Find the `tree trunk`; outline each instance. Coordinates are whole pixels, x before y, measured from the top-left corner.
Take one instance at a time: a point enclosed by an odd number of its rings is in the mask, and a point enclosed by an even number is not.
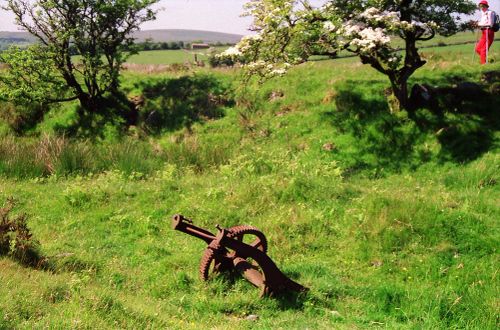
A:
[[[77,97],[80,103],[80,106],[78,110],[78,116],[82,119],[85,117],[90,117],[100,112],[100,98],[94,97],[86,93],[82,93],[77,96]]]
[[[395,74],[395,75],[390,74],[389,77],[391,83],[392,95],[388,100],[391,112],[398,112],[401,110],[410,110],[411,108],[408,91],[408,85],[407,81],[409,79],[404,75]]]

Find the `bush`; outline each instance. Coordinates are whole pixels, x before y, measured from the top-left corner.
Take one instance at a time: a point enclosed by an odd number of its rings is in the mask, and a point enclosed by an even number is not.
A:
[[[45,113],[49,110],[48,106],[35,103],[27,105],[16,105],[12,103],[4,102],[0,102],[0,120],[7,124],[10,129],[17,134],[21,135],[33,128],[43,120]]]
[[[208,60],[210,67],[214,68],[219,67],[233,67],[236,63],[236,62],[233,58],[227,57],[222,57],[218,55],[220,54],[211,54]]]
[[[34,240],[31,232],[27,225],[27,214],[20,214],[12,218],[10,214],[15,205],[14,201],[11,197],[1,209],[0,207],[0,255],[8,255],[14,259],[25,265],[38,268],[45,267],[47,264],[47,259],[41,256],[39,249],[39,243],[35,240]]]

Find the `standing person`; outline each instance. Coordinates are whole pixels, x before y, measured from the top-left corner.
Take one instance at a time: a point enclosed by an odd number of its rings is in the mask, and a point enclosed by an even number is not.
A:
[[[480,57],[480,63],[484,65],[487,61],[487,56],[488,50],[492,43],[493,43],[494,37],[493,25],[494,21],[494,12],[488,9],[490,4],[485,0],[481,0],[478,5],[481,12],[481,17],[478,23],[478,27],[481,29],[482,33],[481,39],[479,41],[476,45],[475,51]]]

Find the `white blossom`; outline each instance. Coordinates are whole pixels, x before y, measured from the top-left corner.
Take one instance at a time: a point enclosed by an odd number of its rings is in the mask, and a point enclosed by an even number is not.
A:
[[[280,69],[275,69],[271,71],[271,74],[274,75],[283,75],[285,74],[287,70],[283,68],[278,68]]]
[[[219,54],[219,56],[224,57],[232,57],[241,56],[242,54],[239,48],[235,46],[227,49],[223,52]]]
[[[369,19],[377,16],[381,13],[380,12],[377,8],[372,7],[367,9],[362,13],[361,12],[360,17]]]
[[[330,21],[326,21],[325,23],[324,21],[323,27],[326,31],[330,32],[334,32],[336,29],[335,25],[331,22]]]
[[[390,38],[389,36],[385,34],[385,32],[382,28],[378,28],[374,29],[370,27],[367,28],[359,32],[359,34],[363,39],[367,40],[372,41],[377,44],[386,44],[390,42]]]
[[[361,30],[365,28],[364,24],[358,23],[353,24],[353,23],[348,22],[344,28],[343,27],[344,35],[348,37],[349,37],[359,33]]]

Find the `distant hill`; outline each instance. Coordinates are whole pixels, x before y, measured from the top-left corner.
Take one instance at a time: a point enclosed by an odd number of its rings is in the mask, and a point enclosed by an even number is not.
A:
[[[201,41],[208,43],[214,43],[218,42],[225,43],[236,43],[240,41],[242,37],[242,35],[208,31],[196,30],[168,29],[162,29],[160,30],[153,30],[137,31],[134,35],[138,42],[144,41],[145,39],[150,38],[157,42],[182,41],[186,42]]]
[[[169,29],[163,29],[159,30],[149,30],[139,31],[134,34],[134,36],[138,42],[140,42],[150,38],[157,42],[183,41],[185,42],[202,41],[208,43],[214,43],[218,42],[225,43],[236,43],[240,41],[242,35],[217,32],[197,30]],[[17,42],[21,43],[32,42],[36,40],[33,36],[26,32],[18,32],[0,31],[0,40],[11,40],[13,44]]]
[[[33,42],[37,39],[30,34],[26,32],[22,32],[4,31],[0,31],[0,39],[5,40],[19,41],[26,42]]]

